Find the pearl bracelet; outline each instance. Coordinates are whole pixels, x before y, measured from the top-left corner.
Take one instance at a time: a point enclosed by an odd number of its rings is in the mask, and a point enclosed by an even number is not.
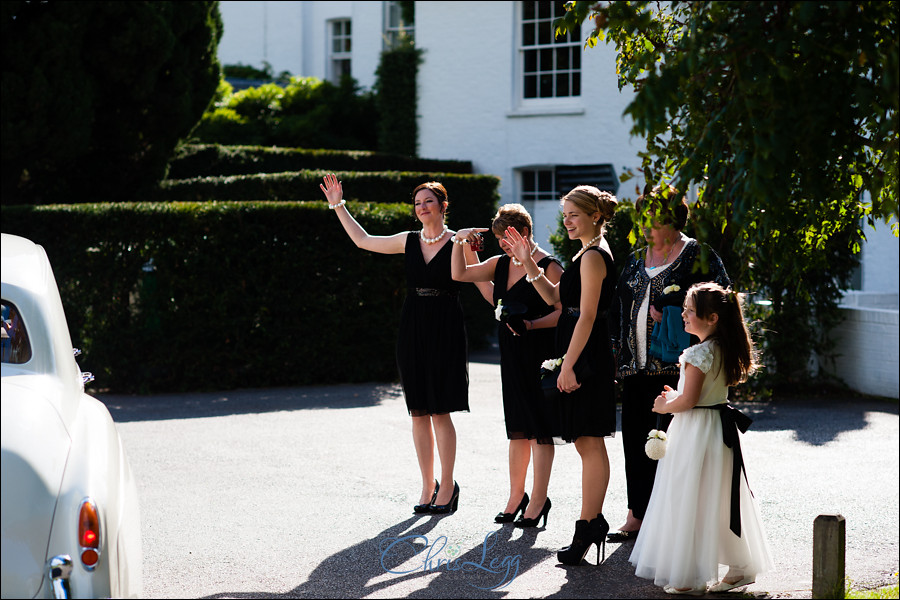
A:
[[[466,239],[459,239],[454,235],[455,236],[451,237],[451,241],[459,245],[465,245],[469,243]]]
[[[340,199],[342,200],[338,203],[334,204],[329,203],[327,208],[334,210],[341,206],[345,205],[346,204],[346,200],[344,199]]]
[[[526,275],[526,282],[531,283],[535,282],[543,276],[545,272],[544,268],[539,268],[538,274],[534,277],[530,277]]]

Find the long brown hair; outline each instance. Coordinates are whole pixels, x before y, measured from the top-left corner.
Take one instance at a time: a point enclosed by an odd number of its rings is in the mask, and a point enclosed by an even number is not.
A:
[[[730,386],[743,382],[758,366],[757,359],[752,340],[743,315],[743,303],[741,295],[712,282],[694,284],[688,291],[685,301],[692,300],[698,318],[709,319],[713,313],[719,316],[715,331],[709,336],[717,341],[722,349],[723,359],[723,367],[726,377],[726,383]]]

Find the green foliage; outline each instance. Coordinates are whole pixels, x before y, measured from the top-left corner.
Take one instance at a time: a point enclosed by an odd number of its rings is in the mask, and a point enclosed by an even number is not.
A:
[[[411,38],[402,36],[400,42],[393,48],[382,52],[380,64],[376,72],[377,79],[375,87],[378,116],[378,150],[382,152],[416,157],[418,150],[418,133],[416,116],[417,106],[417,78],[418,66],[422,61],[422,51],[416,48]]]
[[[181,146],[170,164],[169,179],[182,179],[198,177],[281,172],[319,169],[339,171],[387,171],[391,170],[469,174],[473,171],[472,163],[468,161],[425,159],[365,151],[341,150],[314,150],[295,148],[252,146],[194,145]]]
[[[32,2],[13,1],[0,3],[2,66],[2,203],[82,202],[99,198],[127,198],[134,190],[153,185],[164,177],[168,161],[179,140],[187,136],[211,101],[219,80],[217,48],[222,29],[217,2]]]
[[[316,78],[291,77],[286,85],[268,83],[235,92],[223,93],[202,117],[193,137],[194,142],[235,145],[255,145],[339,149],[373,150],[376,144],[376,114],[374,94],[360,90],[351,78],[345,78],[339,86]],[[219,91],[228,91],[223,85]]]
[[[264,69],[259,69],[249,65],[245,65],[241,63],[230,65],[223,65],[222,70],[224,76],[243,79],[270,80],[273,74],[270,64],[264,62]]]
[[[616,44],[620,86],[634,85],[635,98],[625,111],[634,121],[632,132],[648,141],[642,169],[649,184],[672,183],[682,191],[694,186],[700,195],[694,210],[697,237],[731,251],[722,254],[738,287],[765,295],[773,301],[766,342],[771,371],[781,381],[803,380],[810,354],[829,355],[828,331],[838,320],[837,301],[857,263],[855,255],[864,236],[862,224],[898,215],[898,59],[897,2],[674,2],[659,10],[655,2],[621,2],[603,4],[575,1],[557,25],[561,30],[592,17],[596,26],[585,45],[591,46],[601,39]]]
[[[45,246],[58,281],[73,340],[85,351],[80,364],[97,375],[97,385],[115,392],[161,392],[396,380],[395,347],[400,310],[406,292],[403,255],[387,256],[357,250],[322,201],[309,202],[97,204],[1,207],[4,232],[19,234]],[[411,204],[349,203],[355,218],[372,234],[389,234],[409,228],[414,221]],[[463,287],[463,298],[471,344],[480,345],[496,325],[491,311],[473,285]]]

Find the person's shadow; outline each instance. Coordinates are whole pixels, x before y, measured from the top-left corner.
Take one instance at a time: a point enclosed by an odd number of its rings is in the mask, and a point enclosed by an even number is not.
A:
[[[268,592],[221,592],[205,598],[292,598],[309,597],[332,598],[362,598],[416,577],[430,577],[428,585],[406,595],[413,598],[437,597],[472,598],[502,597],[517,576],[544,560],[550,552],[533,548],[539,530],[525,529],[519,539],[512,541],[513,525],[507,525],[487,533],[483,543],[462,554],[458,546],[442,536],[432,539],[429,535],[442,519],[435,516],[426,517],[414,516],[383,531],[375,537],[347,548],[326,558],[310,573],[305,582],[282,595]]]

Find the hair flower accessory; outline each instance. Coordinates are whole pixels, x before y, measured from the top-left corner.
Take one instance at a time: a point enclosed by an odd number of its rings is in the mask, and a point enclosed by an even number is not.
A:
[[[645,452],[648,457],[653,460],[659,460],[664,457],[666,452],[667,436],[666,432],[661,430],[654,429],[649,432],[647,441],[645,445]]]
[[[668,286],[663,289],[663,295],[667,295],[671,293],[677,292],[681,290],[680,286],[676,284],[673,284]]]

